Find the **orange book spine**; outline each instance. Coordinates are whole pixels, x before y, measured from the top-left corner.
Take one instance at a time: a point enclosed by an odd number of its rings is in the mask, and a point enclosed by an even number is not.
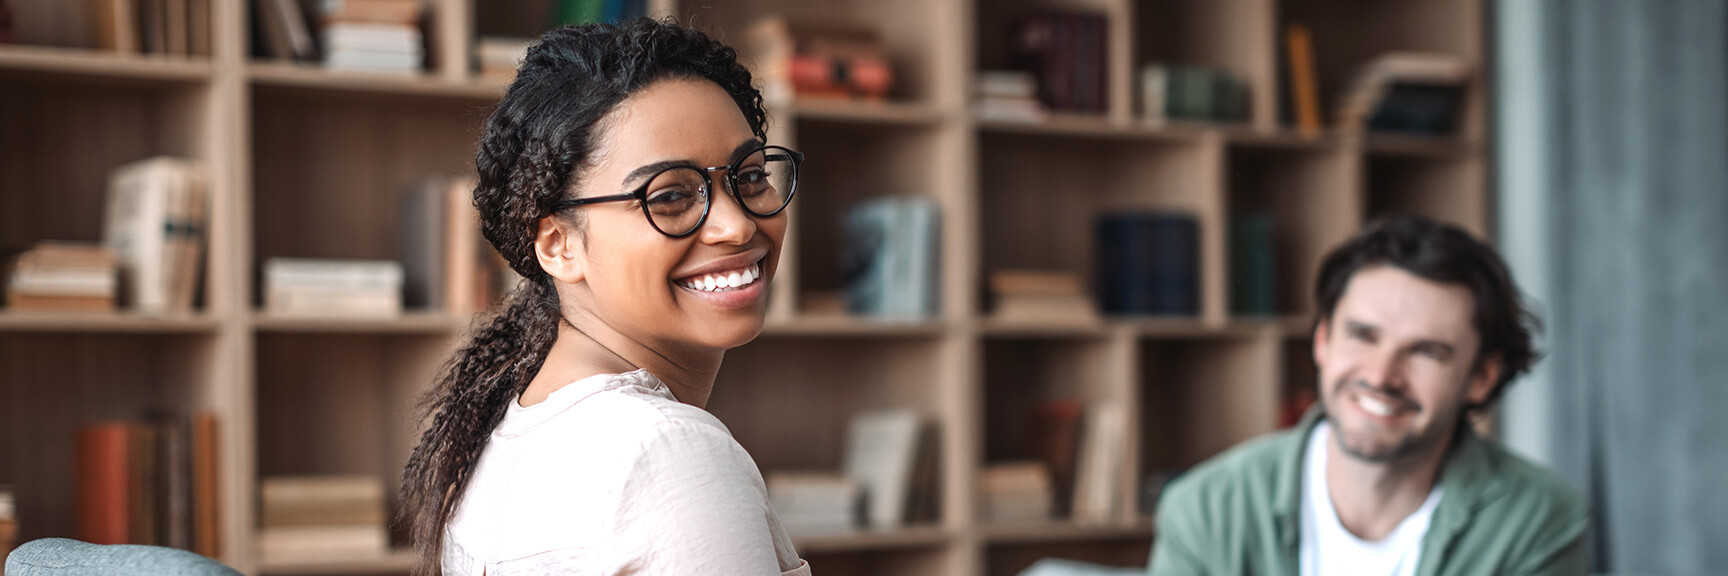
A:
[[[76,529],[78,539],[97,544],[128,544],[132,510],[130,462],[131,435],[129,425],[122,422],[105,422],[82,427],[78,430],[76,449]]]
[[[1312,41],[1307,27],[1301,24],[1293,23],[1288,26],[1286,36],[1297,129],[1306,136],[1318,136],[1322,129],[1320,114],[1319,91]]]

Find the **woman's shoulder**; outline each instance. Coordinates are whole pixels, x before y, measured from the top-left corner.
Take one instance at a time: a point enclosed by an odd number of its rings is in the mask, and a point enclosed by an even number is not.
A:
[[[505,437],[520,436],[529,437],[592,437],[597,434],[613,443],[629,441],[646,442],[669,429],[692,428],[730,437],[729,430],[710,414],[699,408],[677,401],[663,383],[646,371],[638,370],[629,373],[597,375],[574,382],[552,393],[545,401],[530,407],[513,407],[496,434]]]

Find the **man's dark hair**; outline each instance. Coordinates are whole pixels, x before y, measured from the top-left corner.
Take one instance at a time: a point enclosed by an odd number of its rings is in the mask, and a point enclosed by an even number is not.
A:
[[[1527,371],[1540,355],[1533,342],[1533,333],[1541,331],[1541,320],[1526,308],[1503,260],[1496,251],[1458,227],[1411,215],[1396,215],[1380,218],[1326,256],[1320,268],[1315,288],[1318,322],[1329,321],[1353,275],[1363,268],[1382,265],[1394,267],[1433,282],[1465,286],[1473,295],[1472,325],[1480,336],[1481,345],[1474,361],[1480,369],[1480,363],[1498,357],[1499,380],[1482,403],[1469,406],[1472,411],[1492,404],[1504,390],[1508,382]]]

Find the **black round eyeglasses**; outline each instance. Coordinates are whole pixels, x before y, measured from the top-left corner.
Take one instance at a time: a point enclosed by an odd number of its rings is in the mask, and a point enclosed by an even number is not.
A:
[[[686,165],[667,167],[654,174],[641,186],[628,194],[562,199],[553,208],[554,212],[574,207],[599,203],[633,200],[639,201],[651,226],[664,235],[676,238],[689,236],[703,225],[711,209],[712,172],[726,170],[724,181],[728,190],[744,211],[758,218],[767,218],[778,214],[788,205],[796,190],[798,169],[804,158],[803,153],[769,144],[740,157],[728,166],[702,168]]]

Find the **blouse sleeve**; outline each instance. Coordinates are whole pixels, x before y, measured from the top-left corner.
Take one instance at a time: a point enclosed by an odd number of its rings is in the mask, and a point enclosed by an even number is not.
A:
[[[780,574],[801,569],[802,564],[772,516],[761,476],[748,454],[723,429],[691,422],[667,422],[646,442],[624,485],[615,519],[612,573],[715,575]]]

